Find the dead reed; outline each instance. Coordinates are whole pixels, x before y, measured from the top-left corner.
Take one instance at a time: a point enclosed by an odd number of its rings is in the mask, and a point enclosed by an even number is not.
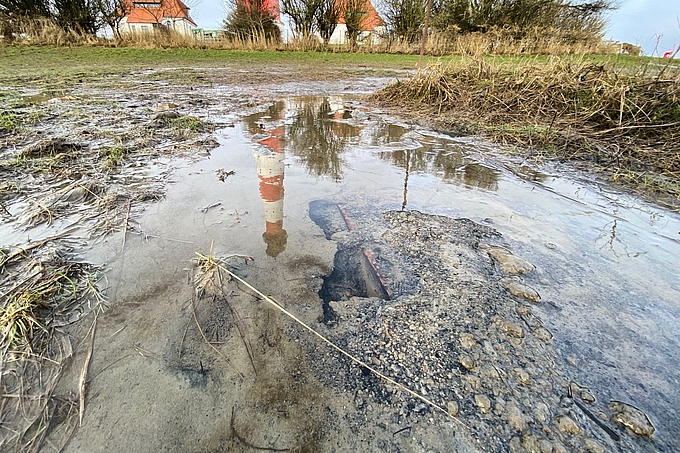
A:
[[[643,185],[648,189],[668,193],[680,198],[680,70],[675,66],[650,65],[637,69],[592,62],[586,58],[553,57],[545,61],[534,60],[521,63],[509,63],[472,58],[447,65],[436,65],[405,80],[396,82],[378,93],[375,98],[379,101],[417,111],[435,113],[441,124],[462,132],[482,134],[504,144],[517,145],[534,154],[595,164],[600,169],[608,169],[613,179],[624,179]]]
[[[4,42],[16,45],[46,45],[69,46],[75,45],[147,48],[179,48],[241,50],[258,50],[315,51],[340,53],[351,52],[407,54],[418,54],[420,47],[419,41],[413,42],[389,35],[372,36],[356,45],[327,45],[315,36],[303,37],[294,35],[284,42],[269,39],[261,33],[246,37],[229,36],[226,32],[217,36],[183,35],[168,29],[133,33],[125,33],[112,39],[85,34],[75,30],[64,30],[50,19],[32,19],[18,22],[15,26],[12,40]],[[455,55],[559,55],[610,54],[618,52],[619,46],[604,42],[599,35],[585,32],[568,32],[540,27],[528,30],[509,27],[492,27],[484,32],[460,33],[454,29],[431,32],[424,51],[432,56]]]
[[[0,416],[0,423],[4,428],[0,434],[0,451],[38,451],[55,418],[65,422],[55,429],[64,430],[63,437],[67,438],[76,425],[78,400],[82,414],[84,402],[84,388],[81,384],[81,395],[56,395],[56,387],[59,379],[74,357],[70,337],[65,329],[90,313],[98,311],[106,302],[97,284],[98,276],[97,269],[89,265],[67,260],[67,249],[55,243],[73,231],[68,230],[61,234],[36,242],[30,247],[6,251],[0,262]]]

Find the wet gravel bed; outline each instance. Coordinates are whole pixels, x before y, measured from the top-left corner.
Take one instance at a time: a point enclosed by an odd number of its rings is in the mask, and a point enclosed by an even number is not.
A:
[[[552,334],[532,312],[532,306],[542,302],[530,285],[536,284],[532,266],[503,247],[502,238],[495,230],[468,220],[428,215],[416,211],[404,212],[391,211],[384,214],[385,230],[379,237],[372,233],[368,241],[382,252],[381,259],[391,263],[391,267],[377,266],[388,284],[395,285],[395,275],[417,281],[417,290],[412,294],[395,297],[390,301],[354,297],[331,303],[338,316],[337,326],[328,329],[328,334],[340,345],[377,370],[442,407],[462,423],[454,423],[474,441],[466,448],[500,452],[627,451],[664,451],[664,445],[652,436],[654,429],[645,415],[625,403],[598,400],[591,390],[570,380],[565,359],[552,343]],[[420,423],[450,421],[450,417],[344,359],[344,372],[325,376],[329,384],[346,391],[354,389],[357,415],[371,418],[374,411],[389,412],[394,430]],[[359,230],[334,236],[339,243],[356,241],[365,233]]]

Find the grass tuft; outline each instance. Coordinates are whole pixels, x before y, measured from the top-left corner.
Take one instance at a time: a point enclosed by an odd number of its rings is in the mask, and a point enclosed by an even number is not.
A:
[[[551,57],[546,61],[537,59],[521,62],[472,58],[444,65],[436,65],[409,78],[386,87],[376,95],[376,100],[423,113],[434,114],[438,121],[446,126],[487,136],[500,143],[523,147],[530,153],[566,160],[582,161],[617,175],[619,181],[637,181],[636,186],[651,191],[680,196],[680,70],[674,65],[647,65],[636,68],[584,58]]]

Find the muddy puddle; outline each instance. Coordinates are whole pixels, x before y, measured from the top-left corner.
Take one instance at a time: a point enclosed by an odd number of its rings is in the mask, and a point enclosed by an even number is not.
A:
[[[43,451],[64,446],[63,451],[345,451],[677,451],[679,443],[680,283],[676,267],[680,249],[680,219],[676,214],[597,184],[585,175],[548,166],[538,168],[473,139],[449,137],[382,114],[349,95],[286,97],[248,109],[247,114],[215,114],[214,146],[201,148],[201,156],[158,156],[113,178],[121,191],[140,183],[148,197],[110,204],[96,217],[63,216],[31,226],[7,219],[1,229],[4,242],[13,244],[85,221],[93,225],[115,207],[111,224],[128,224],[69,244],[81,260],[105,266],[106,307],[98,316],[82,426],[72,430],[74,413],[55,418],[45,436]],[[62,400],[76,400],[79,365],[68,368],[51,393]],[[273,301],[361,362],[343,356],[268,302]],[[24,212],[30,201],[19,198],[2,205],[10,212]],[[228,274],[227,269],[248,283],[252,289]],[[86,337],[89,322],[75,336]],[[66,183],[61,192],[75,197]]]

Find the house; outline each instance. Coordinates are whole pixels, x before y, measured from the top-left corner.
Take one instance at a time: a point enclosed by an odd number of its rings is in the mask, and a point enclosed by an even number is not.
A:
[[[123,0],[125,10],[129,12],[121,22],[120,27],[121,33],[141,33],[150,32],[159,27],[163,26],[175,31],[180,34],[188,36],[192,34],[192,29],[197,26],[189,15],[189,8],[180,0]]]
[[[365,11],[366,13],[361,22],[361,30],[357,41],[360,43],[367,43],[379,41],[386,30],[386,25],[384,21],[377,12],[370,0],[365,0]],[[347,0],[336,0],[341,13],[335,29],[329,41],[330,44],[348,44],[349,40],[347,34],[347,27],[344,12],[346,10]]]

